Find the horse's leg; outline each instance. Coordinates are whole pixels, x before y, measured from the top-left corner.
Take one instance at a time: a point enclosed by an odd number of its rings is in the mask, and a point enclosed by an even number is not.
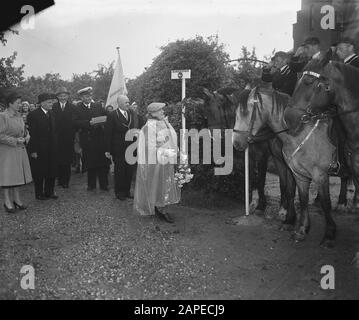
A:
[[[285,218],[287,214],[288,209],[288,205],[287,182],[287,170],[289,170],[283,158],[282,151],[282,142],[277,138],[273,138],[269,143],[271,154],[272,154],[274,163],[278,173],[279,178],[280,190],[281,194],[280,203],[280,208],[278,213],[279,217]]]
[[[263,146],[262,152],[260,153],[259,158],[257,163],[258,169],[258,177],[257,186],[258,194],[259,198],[257,208],[256,206],[256,211],[261,211],[259,212],[263,213],[266,207],[266,199],[264,189],[265,191],[265,185],[267,169],[269,156],[269,151],[267,143],[266,142]],[[265,145],[266,149],[263,149]]]
[[[300,206],[300,212],[297,216],[295,226],[294,240],[298,241],[302,241],[306,238],[306,233],[309,232],[310,226],[309,214],[308,207],[309,196],[309,192],[310,180],[299,180],[297,177],[296,180],[299,194]]]
[[[339,197],[336,210],[339,211],[344,211],[347,206],[347,191],[348,181],[349,179],[346,175],[345,177],[341,177],[341,186],[340,190]]]
[[[355,191],[353,201],[353,209],[355,213],[359,213],[359,151],[358,151],[351,155],[351,165],[353,176],[353,180],[355,188]]]
[[[287,204],[288,204],[286,217],[282,225],[282,229],[289,230],[293,230],[296,220],[296,214],[294,202],[295,198],[296,190],[296,182],[293,175],[291,170],[285,164],[286,170],[286,184],[285,197],[287,197]],[[284,160],[283,158],[283,162],[284,164]]]
[[[331,212],[331,203],[329,187],[329,176],[323,172],[320,176],[319,180],[316,181],[318,185],[318,191],[320,195],[321,202],[321,206],[324,212],[326,224],[325,229],[325,234],[320,244],[329,247],[333,247],[336,233],[336,225],[332,217]]]

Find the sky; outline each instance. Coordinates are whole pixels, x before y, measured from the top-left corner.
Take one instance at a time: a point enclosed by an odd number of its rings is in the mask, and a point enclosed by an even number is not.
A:
[[[242,45],[250,48],[255,47],[259,58],[269,55],[274,49],[288,51],[293,47],[292,24],[296,22],[296,13],[300,8],[301,0],[131,0],[55,0],[55,5],[35,16],[34,29],[24,29],[19,25],[14,28],[19,31],[18,35],[8,34],[6,47],[0,46],[0,57],[9,56],[16,50],[18,54],[16,64],[25,64],[25,76],[41,76],[48,72],[59,73],[63,79],[70,79],[72,75],[95,70],[99,64],[107,65],[117,58],[116,47],[119,46],[125,78],[133,78],[141,74],[160,52],[160,47],[178,39],[189,39],[199,35],[205,37],[217,34],[232,59],[239,58]]]

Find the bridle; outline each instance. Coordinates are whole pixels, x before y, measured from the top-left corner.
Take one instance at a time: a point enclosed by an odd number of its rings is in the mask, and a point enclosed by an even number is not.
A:
[[[359,112],[359,110],[350,110],[341,112],[337,112],[337,110],[334,111],[334,112],[330,110],[325,112],[319,113],[313,113],[310,103],[304,111],[306,112],[301,118],[301,122],[303,123],[307,123],[311,121],[322,120],[337,117],[343,115],[352,113]],[[317,87],[324,86],[325,86],[325,91],[329,96],[331,93],[331,89],[329,85],[323,82],[328,79],[328,78],[320,74],[313,71],[304,71],[302,75],[302,79],[305,75],[310,76],[314,78],[318,81]]]
[[[259,107],[259,104],[262,105],[262,98],[260,94],[257,90],[257,87],[255,92],[256,98],[253,102],[253,108],[250,121],[249,123],[248,130],[241,130],[233,129],[233,132],[240,134],[248,134],[248,143],[252,143],[259,142],[258,139],[262,137],[268,137],[268,134],[264,134],[258,135],[259,134],[253,135],[253,130],[254,124]],[[271,136],[267,139],[271,139],[273,135],[274,136],[281,133],[289,131],[290,130],[286,128],[286,129],[271,133]]]

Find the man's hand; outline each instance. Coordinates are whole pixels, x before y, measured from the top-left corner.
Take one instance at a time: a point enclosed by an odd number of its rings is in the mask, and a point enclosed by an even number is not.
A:
[[[94,120],[92,118],[89,122],[91,126],[94,126],[95,124]]]
[[[300,48],[299,46],[294,56],[296,56],[296,57],[304,55],[304,46],[300,46]]]
[[[30,155],[32,158],[37,159],[38,157],[37,153],[35,152],[36,153],[31,153],[31,155]]]
[[[106,159],[107,158],[111,160],[112,157],[111,156],[110,152],[105,152]]]

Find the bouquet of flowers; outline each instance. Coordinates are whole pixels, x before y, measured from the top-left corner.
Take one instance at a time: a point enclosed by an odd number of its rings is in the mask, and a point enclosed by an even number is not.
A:
[[[193,178],[193,174],[191,174],[191,170],[188,164],[187,157],[187,155],[181,154],[181,163],[177,166],[174,178],[179,188],[182,188],[185,183],[189,183],[192,179]]]

